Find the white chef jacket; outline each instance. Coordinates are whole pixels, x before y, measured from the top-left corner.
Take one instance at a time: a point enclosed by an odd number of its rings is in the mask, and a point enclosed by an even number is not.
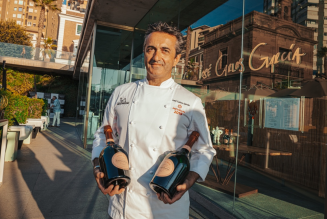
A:
[[[211,143],[205,112],[200,98],[196,97],[195,95],[176,83],[171,78],[161,83],[161,86],[151,86],[146,79],[122,85],[116,88],[112,94],[105,109],[102,126],[97,130],[93,144],[92,159],[97,158],[102,150],[106,145],[103,131],[103,127],[109,124],[113,130],[115,143],[123,147],[128,154],[129,160],[129,173],[131,181],[124,193],[110,197],[108,213],[113,219],[147,219],[151,218],[170,219],[174,218],[179,219],[189,219],[189,196],[187,191],[181,199],[171,205],[165,204],[157,198],[156,194],[150,189],[149,184],[157,168],[165,155],[171,151],[182,147],[187,141],[192,131],[198,131],[200,136],[196,143],[193,145],[190,160],[190,170],[198,173],[200,177],[199,181],[203,181],[208,173],[209,166],[215,153]]]

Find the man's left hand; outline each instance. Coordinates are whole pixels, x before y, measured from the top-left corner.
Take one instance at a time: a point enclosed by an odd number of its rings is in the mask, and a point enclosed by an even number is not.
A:
[[[165,192],[157,193],[157,195],[158,199],[162,201],[166,204],[172,204],[180,199],[189,188],[191,188],[196,181],[199,177],[199,176],[197,173],[190,171],[183,184],[177,186],[177,191],[174,196],[170,199],[167,194],[163,193]]]

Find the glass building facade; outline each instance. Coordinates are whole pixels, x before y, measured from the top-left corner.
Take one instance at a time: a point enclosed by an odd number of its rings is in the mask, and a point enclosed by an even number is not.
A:
[[[238,218],[324,218],[326,185],[327,82],[325,73],[327,68],[327,2],[315,0],[283,0],[275,1],[255,0],[251,1],[235,0],[209,1],[183,0],[159,0],[134,27],[99,22],[95,23],[92,33],[83,56],[79,78],[79,88],[76,124],[80,136],[86,149],[91,147],[95,132],[102,122],[104,110],[112,92],[119,85],[135,81],[146,77],[143,52],[144,34],[149,24],[160,21],[179,27],[183,32],[186,44],[183,51],[181,60],[172,71],[172,78],[200,98],[205,108],[213,145],[217,152],[205,182],[193,185],[193,189],[212,201],[222,209]],[[307,7],[307,10],[300,10],[305,16],[298,13],[298,7]],[[319,20],[312,25],[313,16]],[[310,11],[318,12],[313,15]]]

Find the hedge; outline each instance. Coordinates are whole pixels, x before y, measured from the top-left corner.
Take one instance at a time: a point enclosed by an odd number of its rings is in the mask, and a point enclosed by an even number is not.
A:
[[[1,89],[0,91],[0,95],[6,96],[8,100],[8,104],[6,108],[5,107],[4,119],[8,119],[9,126],[14,124],[12,118],[16,118],[19,123],[26,123],[26,119],[29,118],[41,118],[42,113],[43,111],[44,101],[41,99],[32,99],[25,96],[17,95],[5,90]]]

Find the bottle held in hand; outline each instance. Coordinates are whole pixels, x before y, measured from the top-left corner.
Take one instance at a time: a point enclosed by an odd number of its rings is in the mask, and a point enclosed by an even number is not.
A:
[[[99,157],[100,169],[104,174],[104,185],[106,189],[111,185],[119,185],[120,188],[125,188],[130,182],[130,178],[128,174],[129,167],[128,156],[124,149],[118,145],[115,144],[112,135],[112,130],[109,125],[104,127],[104,132],[106,137],[107,145],[101,152]]]
[[[190,136],[186,144],[180,149],[172,152],[167,155],[161,163],[158,168],[156,172],[149,185],[154,192],[159,193],[163,192],[167,194],[171,199],[176,192],[176,187],[184,182],[189,172],[190,168],[189,158],[189,154],[193,145],[197,140],[199,136],[198,132],[194,131]]]

